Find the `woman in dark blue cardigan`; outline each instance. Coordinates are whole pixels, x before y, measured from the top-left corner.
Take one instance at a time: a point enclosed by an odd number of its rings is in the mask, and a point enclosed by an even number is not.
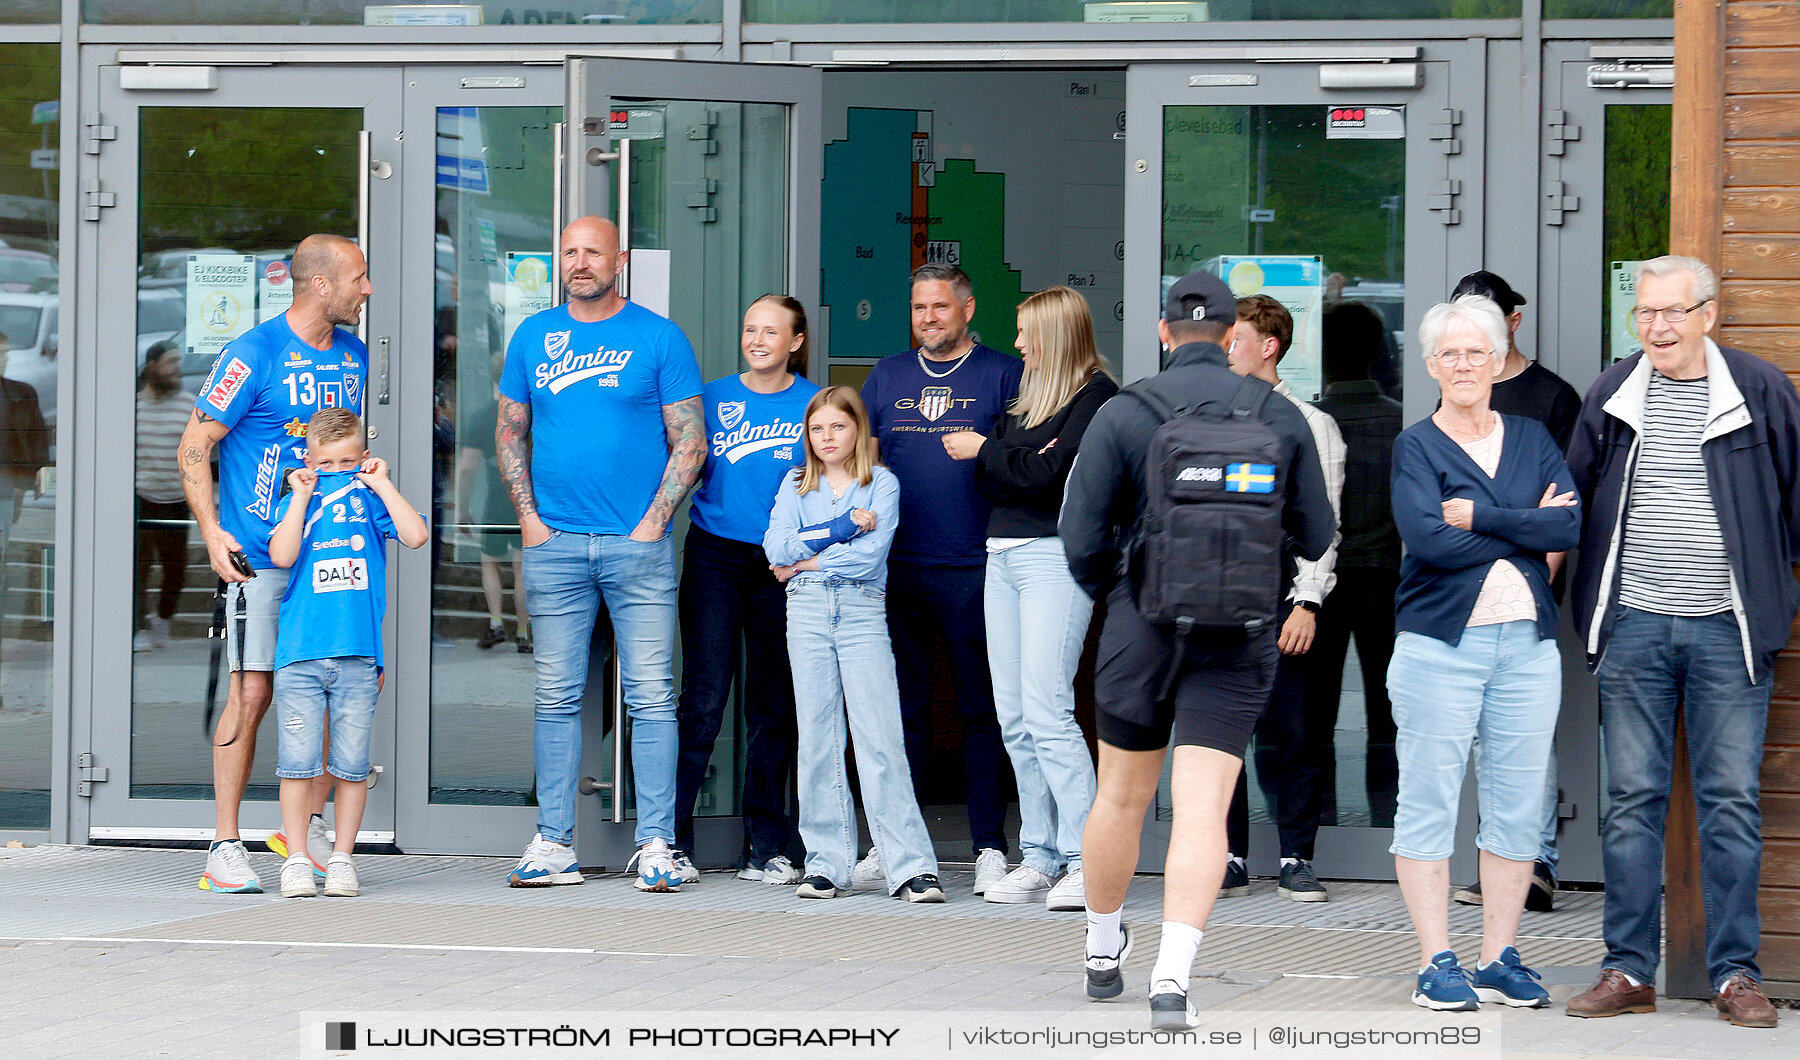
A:
[[[1395,440],[1391,504],[1406,551],[1396,601],[1396,644],[1386,677],[1398,730],[1399,788],[1392,847],[1399,882],[1421,946],[1421,969],[1412,1001],[1433,1010],[1473,1010],[1482,1000],[1518,1007],[1543,1007],[1550,999],[1513,945],[1538,849],[1543,784],[1560,703],[1561,668],[1547,554],[1572,548],[1579,537],[1580,511],[1561,452],[1537,421],[1495,413],[1488,404],[1507,346],[1505,319],[1492,301],[1472,296],[1433,307],[1425,316],[1419,334],[1429,373],[1441,385],[1441,407]],[[1447,908],[1448,873],[1464,766],[1474,744],[1481,823],[1477,839],[1484,904],[1481,962],[1472,974],[1460,968],[1449,943]]]

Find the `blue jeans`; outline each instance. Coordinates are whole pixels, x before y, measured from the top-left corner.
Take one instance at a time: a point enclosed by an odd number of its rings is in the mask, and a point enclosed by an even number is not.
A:
[[[1677,699],[1682,701],[1698,820],[1708,973],[1713,984],[1740,970],[1759,980],[1760,921],[1757,897],[1762,852],[1759,779],[1773,670],[1752,684],[1736,620],[1730,613],[1698,618],[1668,616],[1621,607],[1597,673],[1611,803],[1602,828],[1606,892],[1603,927],[1608,953],[1605,963],[1647,983],[1654,980],[1659,954],[1665,822],[1672,779]]]
[[[288,779],[310,779],[329,771],[333,777],[352,782],[365,781],[370,773],[370,737],[377,699],[379,670],[373,657],[360,656],[294,661],[275,671],[273,701],[279,725],[277,777]],[[331,737],[328,764],[322,761],[327,715]]]
[[[620,661],[623,696],[630,720],[631,762],[637,810],[636,842],[640,845],[656,837],[673,842],[678,734],[672,667],[677,585],[671,536],[647,544],[623,537],[552,530],[548,541],[523,549],[523,576],[535,638],[536,706],[534,743],[539,834],[563,845],[573,842],[576,788],[582,751],[581,714],[594,623],[602,598],[608,608]]]
[[[1003,741],[1016,776],[1021,819],[1019,836],[1022,863],[1050,876],[1060,876],[1072,861],[1080,861],[1082,835],[1096,789],[1095,767],[1084,736],[1075,720],[1073,684],[1093,607],[1092,600],[1073,582],[1060,538],[1052,535],[988,556],[984,592],[984,611],[995,706]]]
[[[1391,853],[1419,861],[1446,860],[1453,852],[1458,804],[1467,761],[1474,744],[1480,815],[1477,847],[1513,861],[1532,862],[1537,856],[1542,822],[1544,778],[1560,707],[1561,663],[1556,640],[1540,640],[1534,620],[1466,628],[1457,646],[1412,631],[1398,634],[1388,669],[1388,690],[1397,726],[1399,786]]]
[[[857,827],[845,761],[846,721],[853,740],[864,810],[885,874],[889,894],[920,873],[937,873],[937,860],[913,791],[903,735],[894,660],[888,634],[884,591],[867,583],[793,579],[787,583],[787,636],[797,709],[797,785],[800,832],[806,847],[805,874],[825,876],[841,889],[849,885],[857,847]]]

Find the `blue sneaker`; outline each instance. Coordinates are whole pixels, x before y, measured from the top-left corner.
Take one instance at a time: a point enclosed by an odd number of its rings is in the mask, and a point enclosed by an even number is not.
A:
[[[683,876],[674,859],[674,851],[664,839],[653,838],[640,847],[627,864],[627,872],[636,866],[637,876],[633,884],[637,890],[663,893],[679,891],[684,881]]]
[[[1429,965],[1419,973],[1415,990],[1411,997],[1412,1003],[1424,1008],[1440,1011],[1473,1011],[1479,1008],[1479,998],[1471,984],[1469,973],[1461,968],[1453,951],[1446,950],[1434,955]]]
[[[1497,960],[1477,969],[1474,979],[1474,990],[1482,1002],[1497,1002],[1511,1007],[1538,1008],[1547,1006],[1550,1002],[1549,994],[1538,982],[1540,975],[1524,964],[1516,948],[1508,945]]]
[[[517,866],[509,875],[508,884],[512,887],[533,887],[583,883],[583,878],[572,846],[551,842],[538,833],[527,847]]]

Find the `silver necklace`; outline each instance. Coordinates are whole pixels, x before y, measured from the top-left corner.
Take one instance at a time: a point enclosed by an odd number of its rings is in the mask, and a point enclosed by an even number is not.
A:
[[[928,365],[927,359],[923,355],[922,351],[915,351],[921,369],[929,376],[933,378],[944,378],[956,371],[965,360],[972,354],[974,347],[973,345],[947,369],[941,372],[933,371]]]

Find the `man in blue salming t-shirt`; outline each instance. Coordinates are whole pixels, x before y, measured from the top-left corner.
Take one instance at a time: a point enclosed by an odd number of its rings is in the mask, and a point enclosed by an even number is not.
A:
[[[206,545],[210,566],[226,585],[226,649],[232,671],[227,704],[216,729],[212,758],[217,827],[200,888],[234,894],[262,891],[239,835],[239,808],[255,754],[257,728],[270,703],[278,610],[289,572],[272,564],[266,548],[283,476],[304,462],[306,425],[314,413],[329,406],[360,410],[368,360],[365,347],[352,331],[371,292],[365,255],[346,237],[317,234],[298,244],[290,266],[294,292],[291,308],[234,338],[221,352],[200,392],[177,455],[186,499]],[[331,848],[321,814],[331,779],[323,776],[315,787],[307,836],[271,835],[270,847],[285,858],[291,845],[313,856],[316,874],[323,876]],[[219,494],[215,503],[210,461],[216,449],[219,466]]]
[[[987,435],[1015,397],[1023,369],[1021,361],[976,342],[968,328],[976,306],[969,277],[955,266],[926,264],[911,274],[911,323],[919,347],[881,360],[872,370],[862,390],[883,461],[901,482],[900,521],[889,559],[888,618],[896,663],[907,752],[915,789],[925,802],[923,776],[931,754],[930,658],[940,633],[946,643],[962,727],[968,813],[976,860],[975,895],[1007,874],[1003,821],[1010,769],[994,709],[983,608],[989,503],[975,487],[975,462],[952,460],[942,441],[947,433],[969,429]],[[876,887],[882,878],[877,849],[853,873],[853,886]]]
[[[676,324],[620,296],[615,283],[627,259],[612,221],[592,216],[576,219],[562,232],[560,262],[568,303],[537,313],[518,327],[509,345],[499,389],[496,447],[500,470],[519,518],[527,599],[536,638],[535,753],[539,829],[508,879],[512,887],[582,883],[573,848],[576,786],[581,754],[581,707],[597,605],[603,600],[611,618],[630,730],[635,794],[638,890],[674,891],[682,884],[672,856],[678,738],[672,666],[677,584],[669,521],[700,475],[705,447],[700,375],[692,347]]]

